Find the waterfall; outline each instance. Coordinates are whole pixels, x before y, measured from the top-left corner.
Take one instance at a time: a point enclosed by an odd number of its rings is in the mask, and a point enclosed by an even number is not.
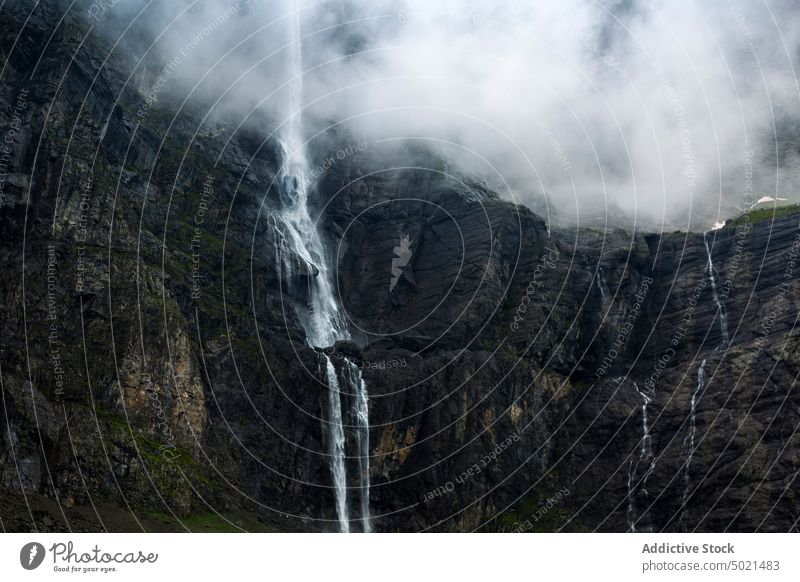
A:
[[[609,294],[604,274],[602,267],[598,267],[598,273],[597,277],[598,285],[601,295],[601,298],[605,304],[605,302]]]
[[[627,489],[628,504],[627,511],[628,531],[632,533],[636,533],[636,526],[635,528],[636,518],[635,493],[633,483],[634,480],[633,461],[631,461],[628,468]]]
[[[347,493],[345,459],[345,439],[342,420],[341,397],[336,370],[328,356],[324,355],[326,362],[326,377],[328,384],[329,408],[330,412],[329,425],[330,429],[329,440],[329,449],[335,494],[337,515],[339,519],[340,530],[345,533],[349,532],[349,521],[347,507]]]
[[[726,346],[729,342],[729,339],[726,313],[724,307],[720,301],[717,289],[711,250],[709,246],[707,237],[708,233],[704,233],[704,242],[708,260],[708,272],[714,301],[716,305],[720,318],[720,325],[722,334],[723,342]]]
[[[684,442],[687,447],[687,456],[684,468],[684,488],[681,507],[682,507],[681,523],[685,523],[686,503],[687,505],[690,488],[690,467],[695,449],[696,421],[696,405],[698,396],[701,394],[705,387],[705,372],[706,360],[703,359],[697,371],[697,380],[695,389],[692,393],[690,404],[689,430]]]
[[[369,458],[370,454],[369,439],[368,393],[361,371],[356,365],[345,358],[346,363],[350,371],[350,384],[356,388],[355,412],[357,427],[356,439],[357,445],[361,510],[361,518],[364,532],[368,534],[371,530],[369,503],[370,482],[369,467]]]
[[[302,49],[299,5],[297,1],[293,0],[291,4],[292,13],[289,22],[289,73],[290,77],[284,124],[281,131],[280,144],[283,162],[278,175],[280,186],[282,208],[277,212],[276,231],[282,253],[277,265],[288,284],[293,285],[296,273],[292,271],[292,255],[304,263],[307,272],[308,302],[299,306],[298,312],[311,345],[318,347],[330,346],[340,339],[349,339],[337,300],[334,294],[323,243],[315,223],[309,214],[308,195],[311,186],[309,166],[304,145],[302,115],[303,82]]]
[[[639,390],[638,386],[634,383],[635,388],[642,398],[642,403],[641,407],[642,413],[642,437],[640,447],[640,461],[650,461],[648,468],[642,481],[642,493],[647,496],[647,481],[655,466],[655,458],[653,454],[647,408],[652,399],[643,391]]]
[[[629,465],[628,476],[628,519],[629,531],[636,532],[635,524],[636,520],[635,501],[637,494],[643,496],[646,502],[648,497],[647,480],[654,471],[656,463],[652,448],[652,442],[648,417],[648,406],[652,399],[645,391],[639,389],[638,385],[634,382],[634,388],[641,398],[642,426],[642,434],[639,447],[639,457],[634,467],[632,460]],[[637,492],[636,482],[640,466],[647,466]]]
[[[289,74],[288,93],[279,143],[283,162],[278,174],[279,206],[272,214],[272,226],[276,240],[276,267],[279,276],[288,289],[295,290],[304,285],[295,306],[310,346],[324,349],[340,340],[350,340],[350,335],[335,294],[324,245],[316,224],[309,212],[308,197],[312,184],[304,140],[302,109],[303,94],[302,35],[298,0],[291,0],[287,45]],[[346,443],[343,421],[341,392],[336,367],[328,355],[324,354],[325,362],[325,375],[328,388],[328,435],[330,462],[338,520],[341,532],[350,532],[347,502],[347,484],[345,455]],[[344,357],[342,378],[349,384],[347,393],[354,394],[354,414],[357,420],[356,441],[358,452],[363,530],[370,531],[369,494],[369,431],[367,387],[357,366]]]

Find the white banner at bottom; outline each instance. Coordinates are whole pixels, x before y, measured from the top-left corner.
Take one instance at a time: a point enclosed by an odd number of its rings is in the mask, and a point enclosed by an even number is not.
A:
[[[194,580],[323,580],[330,582],[361,580],[399,581],[543,580],[555,578],[625,581],[632,580],[800,581],[800,538],[795,534],[389,534],[358,535],[312,534],[0,534],[0,580],[82,580],[90,581],[167,580],[174,576]]]

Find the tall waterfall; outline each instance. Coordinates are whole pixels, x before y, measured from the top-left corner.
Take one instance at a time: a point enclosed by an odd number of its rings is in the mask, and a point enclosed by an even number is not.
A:
[[[720,323],[723,341],[726,346],[729,342],[728,328],[727,323],[727,316],[724,307],[720,301],[717,289],[712,256],[708,242],[707,233],[704,233],[704,242],[708,261],[707,265],[713,298],[717,308],[720,318]]]
[[[684,488],[681,507],[682,507],[681,522],[685,524],[686,503],[687,505],[690,488],[690,467],[695,450],[696,422],[696,405],[698,396],[700,396],[705,387],[705,375],[706,359],[703,359],[697,371],[697,378],[696,385],[691,397],[690,406],[689,428],[687,436],[684,442],[687,447],[687,456],[684,468]]]
[[[295,306],[311,347],[331,347],[336,341],[351,339],[333,288],[326,252],[318,229],[309,212],[308,197],[312,185],[304,139],[302,109],[303,91],[302,38],[299,2],[291,0],[288,33],[288,65],[290,77],[284,122],[279,139],[283,162],[279,171],[280,207],[273,214],[276,239],[276,269],[288,289],[300,289],[303,299]],[[330,462],[338,521],[341,532],[350,532],[347,497],[346,445],[339,378],[335,365],[329,356],[323,354],[325,361],[325,377],[328,388],[328,435]],[[344,393],[354,395],[354,414],[357,420],[356,442],[358,453],[363,531],[370,531],[369,496],[369,432],[367,387],[357,366],[343,357],[343,372],[340,377],[349,384]]]
[[[299,7],[297,0],[292,0],[289,33],[289,71],[290,77],[284,125],[281,132],[280,143],[283,161],[279,174],[283,206],[279,212],[279,242],[305,263],[312,274],[316,269],[316,276],[309,277],[308,304],[301,307],[300,314],[311,345],[318,347],[328,347],[340,339],[349,339],[333,289],[323,244],[315,223],[310,216],[308,206],[308,195],[311,177],[303,135],[302,110],[303,89],[302,44]],[[291,272],[292,260],[282,260],[278,265],[290,286],[296,273]]]

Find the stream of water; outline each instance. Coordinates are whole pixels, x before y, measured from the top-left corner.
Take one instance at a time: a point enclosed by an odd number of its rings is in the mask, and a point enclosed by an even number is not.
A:
[[[647,483],[648,479],[655,469],[655,457],[653,453],[648,414],[648,406],[653,398],[634,383],[634,387],[641,399],[642,425],[642,436],[640,440],[638,459],[634,465],[633,461],[629,462],[627,485],[628,491],[628,508],[627,512],[628,526],[628,531],[636,532],[637,515],[636,502],[637,498],[643,498],[646,504],[648,498]],[[647,467],[637,487],[637,479],[642,466]]]
[[[308,197],[312,184],[303,132],[303,79],[301,15],[298,0],[291,0],[288,33],[288,66],[290,78],[284,121],[279,140],[283,161],[279,174],[281,207],[273,214],[276,239],[276,264],[280,276],[289,289],[305,284],[302,295],[306,299],[295,306],[311,347],[323,348],[331,346],[337,341],[351,339],[335,293],[323,241],[309,211]],[[325,362],[325,378],[328,390],[328,420],[327,424],[330,464],[339,528],[343,533],[351,531],[347,499],[346,440],[342,412],[342,393],[353,396],[353,415],[356,419],[356,444],[359,466],[361,517],[363,532],[371,531],[369,504],[369,423],[367,386],[357,365],[346,358],[341,358],[342,375],[338,375],[335,364],[328,355],[323,354]],[[306,265],[299,271],[294,267],[298,259]],[[347,383],[346,390],[340,390],[340,378]]]
[[[729,338],[727,322],[727,317],[725,309],[720,300],[717,288],[712,255],[708,242],[708,233],[704,233],[704,242],[708,261],[707,265],[713,298],[719,314],[720,320],[720,324],[723,342],[726,347],[729,342]]]
[[[695,450],[696,422],[696,406],[698,397],[700,396],[705,386],[705,374],[706,360],[703,359],[697,370],[697,374],[696,385],[691,397],[690,404],[689,429],[685,442],[687,449],[687,455],[684,470],[684,488],[681,507],[682,507],[681,523],[685,523],[686,505],[688,501],[690,489],[690,467]]]

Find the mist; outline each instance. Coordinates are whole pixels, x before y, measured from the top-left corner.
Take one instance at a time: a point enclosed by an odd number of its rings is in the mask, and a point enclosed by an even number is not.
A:
[[[214,2],[210,1],[150,2],[121,2],[88,18],[101,30],[109,22],[129,37],[146,38],[136,89],[155,98],[193,98],[209,104],[211,117],[233,118],[240,127],[257,125],[267,135],[285,123],[286,88],[293,82],[286,70],[288,17],[296,5],[301,12],[303,47],[304,127],[312,148],[319,134],[335,129],[351,142],[386,140],[428,144],[460,171],[476,174],[504,196],[541,212],[544,207],[560,223],[701,230],[735,215],[764,195],[799,200],[800,92],[794,66],[799,54],[800,13],[795,2],[778,1],[742,3],[714,0],[692,2],[588,1],[486,3],[473,0],[422,1],[354,0],[338,2]]]

